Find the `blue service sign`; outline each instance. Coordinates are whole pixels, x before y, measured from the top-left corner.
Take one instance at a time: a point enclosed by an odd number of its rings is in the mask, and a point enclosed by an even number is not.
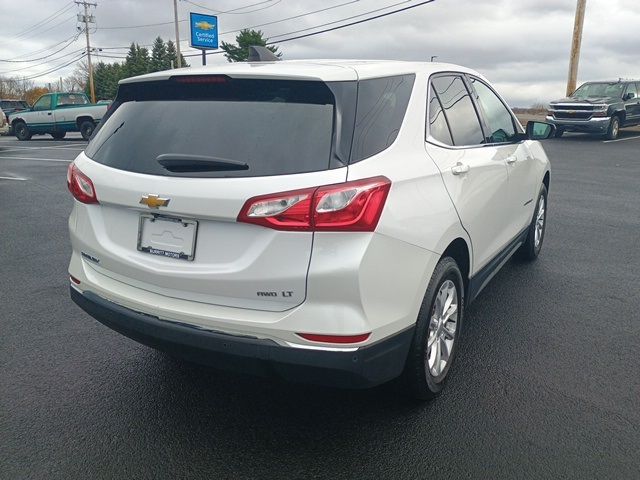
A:
[[[192,48],[207,49],[218,49],[218,25],[217,16],[201,14],[190,12],[190,44]]]

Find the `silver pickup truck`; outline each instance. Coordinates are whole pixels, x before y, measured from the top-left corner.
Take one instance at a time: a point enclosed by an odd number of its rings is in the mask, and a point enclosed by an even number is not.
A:
[[[34,135],[49,134],[55,139],[63,139],[67,132],[81,132],[83,139],[89,139],[95,128],[106,112],[108,104],[91,104],[84,93],[48,93],[40,97],[30,109],[12,113],[9,117],[9,122],[16,137],[20,140],[28,140]]]

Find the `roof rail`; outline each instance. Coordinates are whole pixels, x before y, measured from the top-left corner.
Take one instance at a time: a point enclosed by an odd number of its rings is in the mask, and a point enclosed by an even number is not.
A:
[[[280,61],[280,58],[267,48],[263,46],[248,46],[249,51],[248,62],[265,62]]]

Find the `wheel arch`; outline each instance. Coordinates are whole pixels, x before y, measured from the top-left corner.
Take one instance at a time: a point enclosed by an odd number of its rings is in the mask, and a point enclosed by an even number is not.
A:
[[[617,109],[619,110],[614,111],[612,115],[613,116],[617,116],[621,122],[620,127],[622,127],[622,123],[625,122],[626,118],[626,111],[622,109]]]
[[[543,180],[543,184],[544,184],[547,190],[547,192],[549,192],[550,186],[550,172],[547,170],[545,173]]]
[[[94,118],[92,116],[88,115],[83,115],[76,118],[76,124],[78,128],[78,130],[84,121],[89,121],[95,124],[96,122]]]
[[[449,243],[442,253],[441,258],[450,257],[455,260],[462,274],[465,288],[467,290],[471,268],[471,249],[466,240],[461,237],[458,237]]]

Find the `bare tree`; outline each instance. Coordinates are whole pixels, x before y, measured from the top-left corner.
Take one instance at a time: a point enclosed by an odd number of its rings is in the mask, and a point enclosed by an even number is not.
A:
[[[81,61],[76,64],[76,68],[74,70],[72,74],[63,79],[63,88],[68,91],[77,92],[81,92],[85,90],[88,80],[88,65],[86,61]]]

